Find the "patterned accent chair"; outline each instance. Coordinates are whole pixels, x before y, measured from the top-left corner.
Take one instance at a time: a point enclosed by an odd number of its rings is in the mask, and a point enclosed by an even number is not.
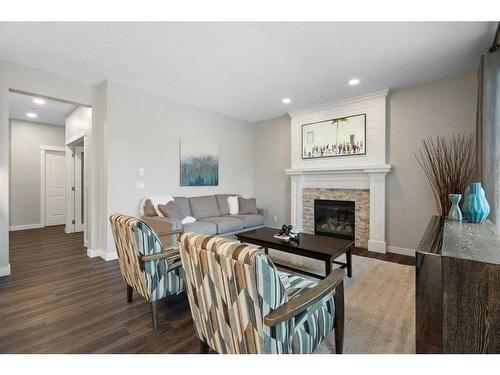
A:
[[[158,326],[157,301],[170,295],[178,294],[185,290],[183,270],[181,266],[180,257],[178,248],[169,248],[165,249],[155,232],[145,223],[140,219],[127,215],[115,214],[110,216],[110,220],[118,257],[119,264],[122,276],[127,285],[127,302],[132,302],[133,289],[151,303],[153,326],[155,330]],[[176,235],[183,231],[172,231],[164,235]]]
[[[185,273],[189,303],[196,331],[201,343],[201,350],[204,354],[210,349],[220,353],[312,353],[331,331],[335,329],[335,344],[337,353],[342,353],[344,322],[343,285],[344,271],[339,269],[335,270],[319,283],[278,271],[266,254],[260,248],[223,238],[185,232],[179,239],[180,254]]]

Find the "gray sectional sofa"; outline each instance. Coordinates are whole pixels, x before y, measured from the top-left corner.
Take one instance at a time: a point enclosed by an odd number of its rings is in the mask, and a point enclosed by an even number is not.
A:
[[[265,226],[268,222],[268,214],[266,209],[259,208],[255,214],[229,215],[229,209],[226,197],[233,196],[237,194],[218,194],[214,195],[188,197],[174,197],[175,203],[177,207],[181,212],[183,217],[190,216],[196,218],[196,222],[186,224],[182,224],[179,220],[158,216],[150,200],[146,200],[143,207],[144,215],[142,219],[158,233],[166,232],[173,229],[182,229],[186,232],[193,232],[212,235],[230,235]]]

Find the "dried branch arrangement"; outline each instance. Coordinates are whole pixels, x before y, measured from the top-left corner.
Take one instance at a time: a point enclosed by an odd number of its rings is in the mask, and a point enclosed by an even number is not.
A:
[[[424,171],[429,181],[432,188],[438,211],[441,216],[446,216],[451,206],[451,203],[448,197],[449,194],[462,194],[467,186],[474,181],[476,177],[475,140],[474,133],[467,135],[453,135],[451,139],[443,137],[429,138],[422,140],[422,144],[418,154],[414,154],[417,160]]]

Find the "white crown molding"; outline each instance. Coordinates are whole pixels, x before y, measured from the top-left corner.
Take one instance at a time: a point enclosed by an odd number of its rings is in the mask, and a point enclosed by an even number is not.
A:
[[[300,116],[314,112],[322,111],[340,106],[382,97],[386,97],[390,92],[390,89],[385,89],[374,92],[354,97],[347,98],[316,106],[310,107],[304,109],[288,112],[289,116],[292,117]]]

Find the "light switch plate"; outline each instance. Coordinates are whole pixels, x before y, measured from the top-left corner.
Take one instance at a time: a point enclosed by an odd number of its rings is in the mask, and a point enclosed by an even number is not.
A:
[[[274,216],[273,218],[275,223],[276,222],[278,221],[278,216]]]
[[[139,190],[143,190],[145,188],[144,181],[137,181],[136,186],[137,189]]]
[[[144,168],[139,168],[138,171],[138,175],[140,176],[144,176],[145,172]]]

